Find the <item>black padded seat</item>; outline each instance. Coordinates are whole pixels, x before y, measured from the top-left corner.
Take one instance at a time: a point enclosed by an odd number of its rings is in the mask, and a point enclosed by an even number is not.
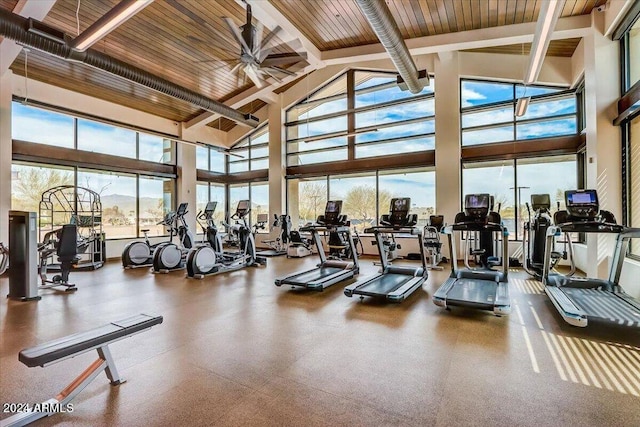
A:
[[[163,317],[139,314],[91,330],[70,335],[57,339],[20,351],[18,360],[29,367],[42,366],[64,358],[88,351],[159,324],[163,322]]]

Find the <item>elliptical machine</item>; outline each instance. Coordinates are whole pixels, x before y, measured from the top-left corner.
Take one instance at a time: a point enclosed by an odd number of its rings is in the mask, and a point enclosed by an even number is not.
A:
[[[251,266],[266,265],[267,259],[261,256],[257,256],[254,236],[247,222],[247,218],[250,211],[250,200],[240,200],[235,212],[230,218],[236,221],[234,225],[224,224],[233,233],[237,234],[239,243],[238,252],[222,252],[221,240],[216,228],[208,228],[209,233],[214,236],[206,239],[215,242],[214,244],[200,245],[190,250],[187,256],[187,277],[201,279],[206,276],[240,269]],[[221,245],[216,250],[217,242]]]
[[[528,274],[541,281],[544,266],[545,248],[548,228],[553,225],[550,212],[551,203],[549,194],[531,194],[531,205],[526,204],[529,220],[524,224],[523,243],[523,267]],[[573,249],[570,235],[565,232],[565,249],[561,252],[555,250],[555,239],[551,248],[550,261],[550,269],[554,269],[561,259],[570,260],[570,271],[566,276],[572,276],[575,272],[576,268],[573,256]],[[531,217],[531,209],[534,213],[533,220]]]
[[[134,241],[126,245],[121,256],[123,268],[127,269],[141,267],[147,267],[152,265],[155,250],[161,245],[167,243],[171,243],[177,231],[173,225],[176,213],[175,210],[167,213],[162,221],[157,223],[157,225],[165,225],[170,235],[168,242],[162,242],[154,244],[150,243],[148,235],[149,229],[144,229],[140,230],[144,233],[144,241]]]
[[[176,212],[174,219],[173,227],[177,230],[177,234],[179,238],[179,246],[172,242],[166,242],[159,245],[156,249],[153,255],[153,273],[164,273],[185,268],[185,262],[188,251],[193,247],[194,238],[184,218],[187,213],[188,202],[180,204]]]
[[[217,205],[217,201],[209,201],[204,210],[200,212],[196,218],[197,221],[201,226],[203,230],[203,240],[202,244],[209,245],[218,253],[223,252],[223,246],[221,234],[218,231],[213,217]],[[205,221],[205,226],[202,225],[201,220]]]

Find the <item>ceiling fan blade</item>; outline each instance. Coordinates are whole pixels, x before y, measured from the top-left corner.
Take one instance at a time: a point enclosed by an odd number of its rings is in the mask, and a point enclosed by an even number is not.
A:
[[[261,41],[263,42],[259,45],[260,47],[260,51],[267,47],[268,43],[281,31],[281,27],[277,26],[273,28],[273,30]]]
[[[234,36],[236,40],[242,47],[245,52],[251,52],[251,50],[246,43],[241,34],[240,31],[235,25],[232,19],[227,17],[224,17],[223,19]]]
[[[307,59],[296,53],[292,53],[290,54],[274,54],[267,56],[264,60],[260,62],[260,65],[264,67],[283,65],[289,64],[301,61],[303,59]]]
[[[297,74],[296,73],[280,67],[274,66],[268,67],[270,70],[279,72],[288,76],[292,76]]]
[[[258,70],[261,72],[259,73],[266,77],[270,77],[274,79],[277,83],[281,83],[282,80],[281,80],[279,76],[278,76],[269,68],[262,68]]]
[[[260,22],[256,27],[256,33],[253,45],[253,49],[252,56],[257,57],[260,51],[261,46],[261,42],[264,34],[264,27]]]
[[[258,70],[250,66],[247,66],[243,69],[246,76],[249,77],[258,88],[262,88],[264,85],[262,81],[259,76]]]
[[[240,63],[239,63],[235,66],[234,66],[230,72],[232,73],[236,73],[240,68],[242,64]]]

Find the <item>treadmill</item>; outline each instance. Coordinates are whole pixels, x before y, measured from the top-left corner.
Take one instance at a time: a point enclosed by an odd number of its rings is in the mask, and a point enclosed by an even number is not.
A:
[[[565,190],[566,211],[558,211],[554,216],[555,225],[548,228],[546,236],[546,246],[542,276],[546,293],[564,320],[571,325],[585,328],[591,320],[611,324],[636,328],[640,328],[640,302],[625,293],[618,283],[631,238],[640,238],[640,229],[627,228],[617,224],[614,217],[610,212],[600,209],[596,190]],[[556,235],[575,232],[588,233],[616,233],[617,237],[608,279],[569,277],[551,271],[553,240]]]
[[[350,227],[350,223],[345,215],[341,215],[342,201],[328,201],[325,210],[325,214],[318,217],[316,224],[301,227],[299,232],[311,232],[311,238],[315,243],[320,260],[316,268],[296,273],[287,277],[274,280],[276,286],[289,285],[293,287],[302,287],[310,290],[321,291],[332,285],[352,278],[359,273],[359,266],[358,257]],[[333,259],[327,259],[319,232],[336,232],[343,236],[351,256],[351,260]]]
[[[491,197],[488,193],[465,195],[465,210],[456,215],[455,223],[444,228],[443,232],[448,236],[452,269],[449,279],[433,294],[433,302],[437,305],[447,309],[451,306],[457,306],[491,311],[498,316],[510,314],[511,309],[508,288],[508,232],[506,227],[502,225],[500,215],[495,212],[490,212]],[[479,260],[477,268],[458,268],[457,264],[456,241],[453,237],[455,231],[462,232],[467,232],[467,239],[472,232],[480,235],[481,248],[473,250],[473,255],[477,256]],[[494,241],[499,240],[501,235],[502,250],[498,261],[493,253]],[[494,270],[496,262],[500,264],[500,270]],[[466,252],[464,256],[466,261],[468,256]]]
[[[390,213],[381,217],[380,226],[372,227],[365,229],[365,233],[374,233],[381,263],[380,274],[348,286],[343,290],[346,296],[360,295],[361,301],[366,296],[386,299],[391,302],[401,302],[422,286],[428,276],[428,272],[422,239],[422,228],[416,227],[417,221],[417,214],[408,214],[411,203],[411,198],[395,198],[391,200]],[[416,236],[419,242],[420,257],[422,262],[421,267],[413,266],[399,266],[391,265],[385,252],[384,237],[390,235],[402,234]]]

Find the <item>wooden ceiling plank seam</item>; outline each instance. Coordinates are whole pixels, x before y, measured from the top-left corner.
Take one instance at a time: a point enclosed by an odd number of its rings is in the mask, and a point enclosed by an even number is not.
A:
[[[475,0],[474,4],[476,5],[476,10],[479,10],[480,18],[480,28],[485,28],[489,27],[489,2],[485,0],[484,1],[480,0]],[[477,29],[476,27],[472,29]]]
[[[476,30],[482,28],[482,10],[486,5],[488,8],[488,4],[486,0],[471,0],[471,29]]]
[[[523,22],[533,22],[533,18],[535,5],[535,0],[526,0],[525,8],[524,9]]]
[[[358,39],[360,43],[367,43],[371,36],[375,37],[367,21],[357,8],[348,7],[349,5],[353,6],[353,2],[346,2],[342,0],[338,4],[340,15],[347,25],[349,26],[349,21],[351,24],[351,28],[357,28],[358,34]]]
[[[317,7],[320,7],[320,11],[325,18],[325,25],[328,25],[337,40],[339,40],[339,47],[345,47],[354,44],[359,44],[358,39],[358,35],[354,33],[352,28],[340,28],[333,12],[332,12],[330,7],[326,7],[327,4],[331,4],[331,0],[328,1],[325,0],[313,2]]]
[[[506,25],[506,18],[507,2],[503,0],[502,1],[498,1],[498,21],[497,19],[498,24],[496,25],[501,26]]]
[[[331,17],[318,5],[322,2],[320,1],[307,4],[307,7],[304,9],[307,13],[303,15],[303,9],[293,6],[294,12],[298,11],[301,16],[300,22],[303,27],[313,27],[321,36],[322,43],[323,47],[319,50],[340,48],[348,45],[347,43],[343,44],[342,41],[345,38],[339,34],[333,24]]]
[[[507,25],[511,25],[515,24],[515,14],[517,7],[517,0],[505,0],[506,2],[506,7],[505,24]]]
[[[439,14],[437,10],[437,6],[433,2],[433,0],[429,1],[425,0],[425,4],[427,8],[429,16],[431,17],[431,22],[433,23],[434,31],[432,35],[440,34],[443,32],[442,28],[442,23]]]
[[[419,24],[416,18],[415,13],[413,9],[419,5],[415,4],[416,3],[409,0],[404,0],[401,4],[400,13],[404,15],[406,20],[405,24],[406,26],[406,30],[400,29],[404,32],[411,35],[411,38],[418,37],[422,35],[420,31]]]
[[[443,33],[448,33],[452,31],[449,24],[449,19],[447,14],[447,10],[443,0],[436,0],[436,10],[440,18]]]
[[[305,25],[296,12],[297,8],[293,5],[283,1],[271,1],[271,4],[288,20],[312,43],[320,50],[326,50],[325,42],[322,39],[316,29],[307,23]],[[290,7],[285,7],[287,5]]]
[[[462,13],[463,29],[466,31],[473,29],[474,16],[475,12],[479,14],[480,10],[474,10],[477,6],[476,0],[472,0],[466,1],[458,0]]]
[[[426,36],[429,34],[428,29],[423,11],[420,2],[416,1],[411,2],[413,12],[418,26],[418,31],[421,36]]]
[[[420,0],[419,3],[421,12],[427,28],[427,35],[435,35],[436,33],[435,25],[431,15],[430,9],[427,3],[427,0]]]
[[[488,0],[489,16],[489,26],[492,27],[498,26],[498,13],[499,15],[498,8],[498,0]]]
[[[453,8],[456,19],[456,27],[458,31],[463,31],[467,29],[465,24],[464,17],[464,10],[462,6],[462,0],[451,0],[451,7]]]
[[[403,0],[399,0],[401,1],[387,3],[387,6],[401,34],[403,39],[413,38],[416,37],[413,32],[407,17],[405,13],[404,7]]]
[[[461,26],[458,26],[458,15],[455,8],[453,1],[449,0],[444,0],[444,9],[447,16],[447,21],[449,24],[449,32],[456,32],[464,30]]]

